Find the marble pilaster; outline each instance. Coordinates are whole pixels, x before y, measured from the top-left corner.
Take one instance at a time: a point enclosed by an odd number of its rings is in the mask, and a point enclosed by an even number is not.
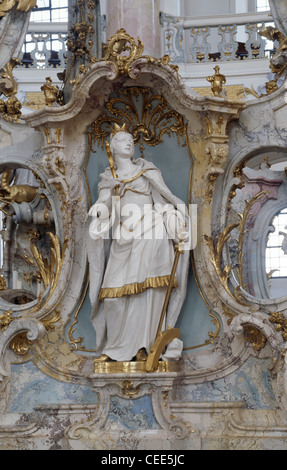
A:
[[[107,37],[112,37],[120,28],[124,28],[131,36],[135,38],[139,37],[142,41],[145,47],[144,53],[154,57],[159,58],[161,54],[160,35],[160,25],[159,14],[160,10],[159,5],[159,0],[119,0],[115,2],[112,0],[107,0]]]

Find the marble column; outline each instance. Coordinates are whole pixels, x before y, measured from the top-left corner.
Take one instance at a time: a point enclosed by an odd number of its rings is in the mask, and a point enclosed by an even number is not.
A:
[[[118,29],[122,28],[126,29],[127,33],[136,39],[141,39],[144,45],[144,55],[150,55],[157,58],[161,57],[160,26],[160,21],[159,17],[160,9],[160,0],[107,0],[106,10],[107,24],[107,39],[114,35]]]
[[[69,44],[67,55],[67,62],[65,83],[64,92],[64,103],[68,102],[71,97],[72,89],[70,81],[76,78],[79,72],[79,67],[82,65],[88,65],[91,57],[101,58],[102,51],[101,32],[101,19],[100,0],[91,0],[88,2],[81,0],[68,0],[68,8]],[[83,29],[76,29],[78,25],[83,25]],[[91,33],[87,32],[87,28],[91,28]]]

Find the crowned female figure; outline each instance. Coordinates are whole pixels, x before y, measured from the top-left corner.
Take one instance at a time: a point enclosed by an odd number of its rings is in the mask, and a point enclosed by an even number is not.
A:
[[[159,171],[154,164],[141,158],[134,160],[134,139],[125,127],[115,126],[110,142],[110,165],[100,177],[98,188],[98,201],[90,208],[88,220],[88,252],[90,272],[90,298],[92,306],[92,322],[96,331],[97,349],[101,354],[97,361],[120,361],[145,360],[154,343],[169,282],[174,283],[162,329],[174,327],[184,300],[187,280],[189,254],[188,249],[183,251],[174,280],[170,278],[174,260],[174,244],[188,242],[188,212],[185,204],[168,189]],[[182,351],[182,342],[178,338],[166,349],[163,359],[179,359]]]

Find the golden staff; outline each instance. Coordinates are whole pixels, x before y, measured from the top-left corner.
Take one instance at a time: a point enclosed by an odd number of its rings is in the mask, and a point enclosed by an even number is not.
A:
[[[160,356],[165,346],[171,342],[174,338],[180,338],[180,330],[177,328],[169,328],[163,332],[161,331],[169,300],[173,286],[180,255],[184,252],[180,247],[180,241],[179,244],[175,246],[175,256],[171,273],[168,287],[165,298],[157,331],[155,341],[151,349],[146,362],[146,372],[155,372],[157,369]]]
[[[110,144],[106,141],[105,143],[106,147],[106,151],[109,162],[109,163],[113,178],[117,178],[117,176],[114,164],[113,156],[110,148]],[[115,190],[116,195],[118,195],[118,185],[117,187],[116,185]]]

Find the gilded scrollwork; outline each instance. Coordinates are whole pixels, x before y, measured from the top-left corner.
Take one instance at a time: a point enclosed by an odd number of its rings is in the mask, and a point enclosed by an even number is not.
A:
[[[0,316],[0,330],[2,334],[8,327],[12,321],[12,313],[14,313],[10,310],[5,312],[1,315]]]
[[[125,125],[133,135],[135,144],[139,144],[142,152],[144,148],[144,144],[151,146],[156,146],[162,142],[164,134],[170,135],[175,134],[180,144],[180,140],[185,146],[185,124],[182,116],[171,108],[163,96],[154,92],[149,88],[131,87],[117,92],[116,97],[111,99],[106,105],[107,112],[103,113],[94,123],[92,127],[94,137],[99,145],[103,147],[114,123],[121,125]]]
[[[2,175],[0,187],[0,201],[6,203],[12,204],[16,202],[16,203],[29,202],[33,201],[38,194],[39,188],[34,187],[27,185],[22,185],[16,184],[10,185],[10,179],[11,181],[13,170],[8,170],[4,172],[3,171]]]
[[[48,231],[47,235],[50,241],[50,261],[43,257],[43,256],[37,247],[35,241],[38,238],[36,234],[31,236],[31,249],[35,261],[38,267],[45,289],[49,288],[48,296],[44,297],[44,292],[40,292],[37,305],[30,311],[34,313],[40,310],[46,305],[56,289],[63,264],[65,253],[69,239],[65,240],[62,247],[58,236]]]
[[[284,316],[283,312],[270,312],[271,317],[269,319],[270,323],[274,324],[275,326],[276,331],[281,332],[282,337],[285,342],[287,339],[287,320]]]
[[[216,243],[214,243],[213,238],[204,235],[204,239],[208,246],[211,254],[210,261],[213,266],[220,281],[226,292],[234,299],[242,305],[249,305],[244,298],[243,292],[246,291],[246,285],[244,277],[244,241],[248,231],[248,220],[251,215],[252,217],[251,209],[258,201],[266,197],[268,193],[266,190],[258,193],[248,201],[245,201],[245,208],[243,213],[237,213],[239,220],[239,222],[227,225],[221,232],[219,235]],[[239,234],[236,240],[237,250],[237,262],[235,267],[231,264],[223,265],[223,252],[224,246],[228,243],[231,233],[236,229],[238,229]],[[232,270],[237,273],[238,284],[232,292],[229,278]]]
[[[17,335],[12,339],[10,343],[10,347],[14,352],[16,355],[21,356],[26,356],[30,349],[33,344],[33,342],[27,338],[27,333],[23,332]]]
[[[21,112],[22,105],[16,96],[18,89],[18,85],[13,75],[13,69],[20,64],[20,60],[17,58],[12,58],[0,72],[0,96],[3,95],[8,99],[5,100],[0,97],[0,114],[6,121],[11,122],[19,122],[22,113]]]
[[[0,18],[6,16],[17,4],[17,10],[20,11],[24,12],[28,12],[33,9],[36,5],[37,4],[37,0],[1,0],[0,5]]]
[[[214,268],[218,278],[226,291],[234,299],[234,295],[231,291],[229,285],[229,279],[230,273],[232,269],[232,265],[227,265],[222,268],[222,253],[224,246],[227,242],[229,238],[232,231],[240,225],[237,222],[236,224],[232,224],[224,228],[224,229],[220,234],[215,245],[213,239],[213,238],[208,236],[204,234],[203,237],[207,245],[208,245],[211,256],[210,261]]]
[[[0,301],[5,301],[3,311],[7,302],[11,304],[11,312],[5,311],[1,316],[0,323],[2,333],[15,324],[21,318],[35,317],[41,315],[47,331],[53,328],[59,318],[59,313],[56,300],[51,307],[51,298],[55,293],[63,266],[68,239],[64,239],[62,244],[56,231],[53,211],[50,199],[49,191],[40,177],[32,170],[24,168],[10,168],[2,173],[0,189],[0,200],[4,203],[0,209],[3,213],[3,227],[1,234],[3,249],[3,264],[1,268],[1,277],[5,282],[1,289]],[[9,344],[15,354],[25,357],[34,342],[21,330],[18,334],[14,334]],[[17,184],[26,181],[30,184]],[[51,308],[55,314],[51,317]]]
[[[17,356],[21,356],[23,357],[27,355],[30,351],[33,345],[34,345],[34,341],[31,341],[27,336],[27,332],[22,332],[17,335],[12,339],[10,343],[10,347]],[[60,319],[60,314],[59,310],[55,309],[55,311],[48,317],[41,320],[41,323],[47,332],[55,330],[56,326]]]
[[[22,311],[28,316],[36,316],[39,312],[43,312],[55,290],[57,286],[63,263],[67,241],[63,243],[62,250],[58,236],[48,231],[47,236],[50,241],[50,247],[47,251],[46,241],[44,245],[44,253],[41,252],[42,248],[37,245],[42,238],[37,230],[31,230],[29,235],[31,256],[26,255],[26,263],[34,270],[30,273],[30,277],[36,279],[40,286],[43,285],[43,290],[38,292],[38,299],[35,305],[31,307],[28,300],[22,301],[25,306],[26,310]],[[9,345],[16,355],[25,357],[30,350],[34,343],[34,340],[28,337],[26,331],[22,331],[17,334],[13,335]],[[48,315],[44,315],[41,321],[43,327],[43,331],[53,331],[60,318],[60,310],[55,307],[51,315],[48,310]],[[3,313],[0,317],[0,330],[2,334],[8,329],[8,327],[18,321],[19,315],[11,310]]]
[[[87,23],[77,23],[68,41],[68,49],[70,49],[76,59],[77,53],[81,57],[87,56],[89,60],[89,65],[81,64],[79,68],[79,72],[78,77],[70,81],[72,85],[79,85],[82,78],[93,65],[102,62],[110,63],[114,65],[116,69],[116,73],[112,76],[111,80],[115,80],[120,76],[125,75],[133,79],[137,79],[139,71],[136,68],[133,70],[134,65],[138,59],[145,59],[146,63],[167,66],[178,74],[178,66],[171,63],[171,59],[167,54],[158,59],[148,55],[143,56],[144,46],[140,39],[137,40],[128,34],[124,28],[119,29],[108,41],[107,45],[104,46],[104,53],[102,58],[91,56],[90,49],[84,45],[88,34],[92,34]],[[79,36],[78,32],[74,31],[77,26],[79,30],[83,29],[81,36],[81,41],[79,45],[78,40],[74,38]]]
[[[266,337],[259,329],[254,326],[250,325],[245,325],[244,328],[245,339],[250,342],[252,343],[252,348],[253,346],[254,351],[259,351],[264,348],[267,342],[267,338]]]
[[[277,42],[279,44],[276,51],[272,55],[269,66],[271,70],[274,75],[274,77],[265,84],[266,93],[259,93],[252,87],[246,87],[240,94],[244,93],[249,94],[259,99],[266,96],[270,95],[279,89],[278,82],[285,72],[286,72],[287,40],[283,33],[276,28],[272,26],[267,26],[259,31],[259,34],[264,37],[273,42]]]
[[[240,220],[239,228],[238,249],[238,276],[240,287],[244,290],[246,290],[246,286],[244,278],[244,261],[245,256],[244,243],[245,237],[249,231],[248,226],[248,218],[252,215],[251,212],[252,207],[260,200],[263,198],[265,198],[269,191],[261,191],[248,201],[246,201],[245,209],[243,213],[238,213]]]
[[[246,264],[246,241],[254,215],[252,209],[257,204],[263,205],[268,199],[269,191],[260,191],[248,200],[245,200],[245,206],[243,212],[238,214],[239,222],[227,225],[220,233],[215,243],[212,237],[203,236],[209,248],[210,256],[210,262],[214,268],[218,278],[228,295],[240,305],[244,307],[251,307],[250,298],[248,294],[248,285],[245,278]],[[256,322],[250,317],[247,322],[242,324],[245,339],[251,343],[254,350],[257,352],[264,348],[269,339],[263,328],[259,328]],[[281,333],[283,342],[287,340],[287,322],[284,312],[269,312],[269,322],[275,326],[275,331]],[[228,302],[222,304],[223,315],[226,316],[228,325],[233,325],[234,320],[238,314],[228,307]],[[223,251],[226,247],[227,253],[231,247],[230,242],[230,235],[235,233],[233,242],[237,247],[235,251],[233,250],[233,258],[231,263],[226,264],[226,256],[223,256]],[[234,172],[234,176],[241,176],[244,164],[238,165]],[[232,271],[234,273],[233,282],[230,282],[230,277]],[[242,177],[238,186],[242,188]],[[229,198],[229,204],[234,195],[233,193]],[[231,290],[236,278],[235,286]],[[258,308],[254,305],[254,311]],[[236,253],[236,260],[234,257],[234,253]]]
[[[114,36],[112,36],[108,42],[107,48],[104,56],[102,60],[105,61],[110,61],[116,64],[118,71],[118,75],[123,74],[130,75],[130,67],[133,61],[141,57],[144,49],[144,45],[140,39],[137,41],[129,35],[127,33],[125,29],[121,28],[122,29],[118,30]],[[128,52],[128,55],[121,55],[126,52]],[[93,58],[91,62],[94,62]]]
[[[286,69],[287,45],[287,39],[281,31],[276,28],[272,26],[267,26],[259,32],[260,35],[272,41],[278,41],[279,46],[275,52],[272,56],[270,60],[270,67],[271,71],[275,74],[275,78],[270,81],[266,83],[266,90],[267,94],[270,94],[278,89],[277,83],[279,78],[280,78]]]
[[[133,382],[129,380],[127,380],[123,382],[122,387],[122,394],[123,396],[127,396],[130,398],[131,398],[138,395],[140,391],[140,387],[138,384],[135,388]]]

